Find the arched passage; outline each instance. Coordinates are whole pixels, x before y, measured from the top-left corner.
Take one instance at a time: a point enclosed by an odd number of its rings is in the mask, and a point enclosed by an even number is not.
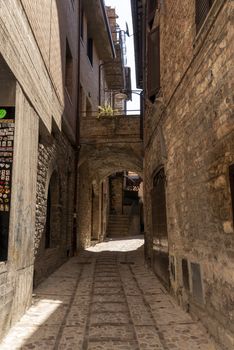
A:
[[[91,242],[91,239],[98,241],[102,241],[107,232],[110,212],[111,197],[110,194],[110,176],[114,174],[122,174],[127,171],[130,171],[137,174],[142,178],[142,162],[140,154],[130,149],[119,149],[114,152],[110,149],[103,149],[98,151],[94,148],[93,152],[86,153],[84,162],[80,162],[79,175],[78,208],[78,238],[79,244],[78,248],[83,248],[89,246]],[[128,216],[121,208],[119,214]],[[136,232],[139,233],[141,227],[139,218],[139,230]],[[119,181],[123,184],[123,178]],[[83,194],[79,196],[79,192]],[[123,203],[119,205],[123,207]],[[119,188],[122,186],[120,183]]]
[[[61,232],[61,201],[60,197],[61,197],[60,191],[59,176],[57,172],[58,171],[54,171],[51,176],[48,188],[47,195],[47,208],[46,223],[44,233],[44,245],[45,249],[52,248],[58,246],[60,242]]]

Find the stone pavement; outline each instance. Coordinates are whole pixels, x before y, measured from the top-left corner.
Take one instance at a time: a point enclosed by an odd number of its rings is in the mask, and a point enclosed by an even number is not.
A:
[[[32,307],[12,329],[0,345],[0,350],[30,349],[63,350],[206,350],[218,349],[201,326],[178,307],[152,272],[143,263],[143,242],[142,237],[127,240],[115,240],[99,244],[71,259],[54,273],[36,289]]]

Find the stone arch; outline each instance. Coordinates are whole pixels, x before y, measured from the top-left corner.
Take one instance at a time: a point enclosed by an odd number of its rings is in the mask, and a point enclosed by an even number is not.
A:
[[[51,174],[47,189],[47,211],[45,228],[44,233],[45,231],[45,248],[51,248],[59,246],[60,241],[61,237],[61,196],[60,179],[57,170],[54,170]]]

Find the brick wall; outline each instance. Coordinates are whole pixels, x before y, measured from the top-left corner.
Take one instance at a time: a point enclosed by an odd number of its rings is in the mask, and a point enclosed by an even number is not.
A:
[[[75,142],[76,123],[78,64],[78,1],[74,1],[74,8],[71,1],[64,0],[60,1],[55,0],[47,1],[12,0],[1,4],[0,23],[0,71],[7,75],[1,77],[0,100],[8,105],[16,107],[16,115],[11,209],[10,218],[8,260],[0,263],[0,339],[10,326],[20,318],[30,304],[33,286],[34,260],[34,242],[36,255],[35,266],[35,285],[55,269],[70,254],[73,218],[74,188],[74,152],[70,144]],[[53,249],[45,250],[43,238],[45,222],[45,203],[50,175],[56,167],[59,173],[61,193],[61,202],[56,209],[61,212],[59,244],[54,244]],[[64,84],[65,73],[66,41],[68,41],[73,60],[73,94],[69,97]],[[63,135],[62,130],[68,135],[69,126],[71,131],[69,140]],[[40,141],[38,152],[38,135],[44,139]]]
[[[147,107],[145,118],[145,169],[144,184],[145,196],[146,245],[148,249],[148,258],[152,259],[154,253],[152,242],[152,204],[151,193],[153,176],[160,165],[164,165],[166,178],[167,220],[169,247],[171,288],[180,303],[201,319],[214,337],[222,343],[224,349],[232,349],[234,344],[233,333],[233,322],[231,313],[233,300],[233,263],[234,243],[230,188],[228,171],[230,165],[234,163],[234,142],[233,91],[234,72],[232,67],[234,34],[233,27],[233,15],[234,7],[232,2],[217,0],[201,32],[196,35],[195,24],[194,1],[167,1],[157,14],[161,33],[161,100],[156,101],[154,105]],[[188,263],[189,292],[186,288],[183,280],[182,259],[186,259]],[[172,272],[175,267],[175,280]]]

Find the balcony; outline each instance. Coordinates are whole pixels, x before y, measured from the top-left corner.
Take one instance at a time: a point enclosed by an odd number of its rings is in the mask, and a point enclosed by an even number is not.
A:
[[[94,116],[87,116],[81,117],[80,122],[80,144],[93,144],[116,143],[138,143],[142,142],[141,135],[141,115],[117,115],[113,117],[103,117],[99,119]]]

